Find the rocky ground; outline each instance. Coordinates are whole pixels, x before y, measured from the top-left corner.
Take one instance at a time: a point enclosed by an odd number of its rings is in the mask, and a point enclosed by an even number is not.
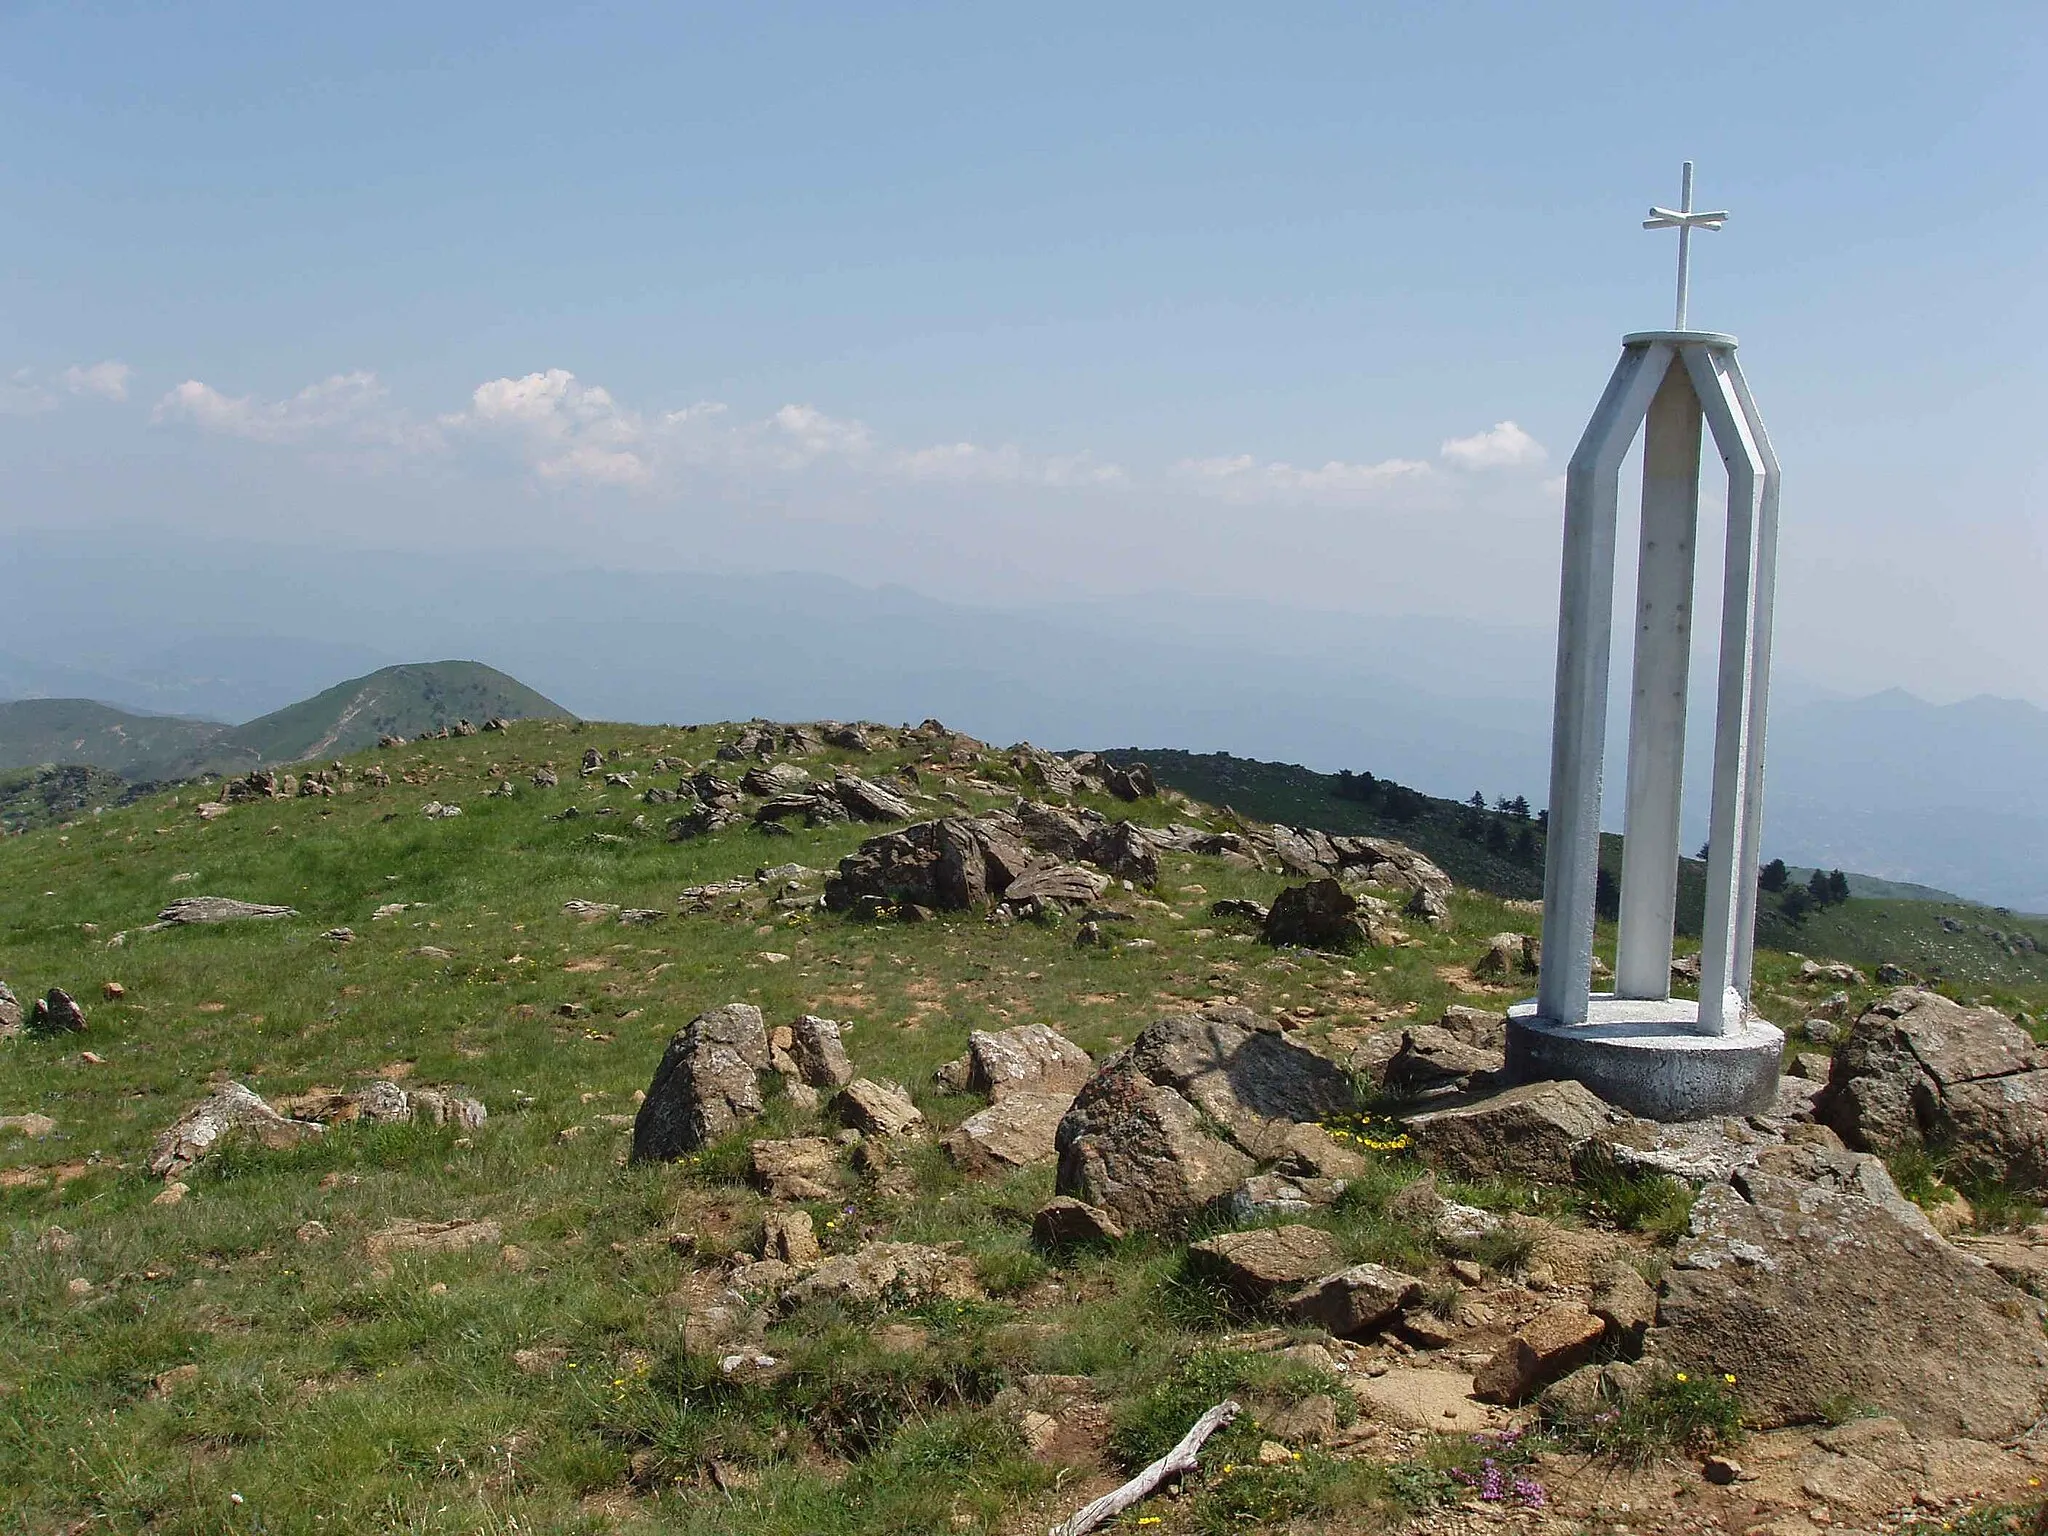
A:
[[[2012,1015],[1797,955],[1759,958],[1762,1005],[1799,1037],[1778,1105],[1752,1118],[1669,1128],[1631,1119],[1573,1085],[1500,1082],[1502,1008],[1534,985],[1537,911],[1468,893],[1399,844],[1259,825],[1159,792],[1142,768],[985,747],[939,727],[748,725],[662,732],[494,722],[484,731],[153,801],[0,846],[0,967],[28,1001],[0,993],[7,1337],[0,1345],[0,1479],[17,1529],[1040,1531],[1138,1471],[1220,1400],[1244,1405],[1189,1473],[1120,1519],[1144,1530],[1900,1531],[2033,1529],[2048,1403],[2048,1242],[2032,1202],[2048,1173],[2048,1058]]]

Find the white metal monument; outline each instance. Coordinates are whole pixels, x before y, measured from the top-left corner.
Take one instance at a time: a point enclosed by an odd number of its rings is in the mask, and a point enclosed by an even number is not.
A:
[[[1521,1079],[1576,1077],[1605,1098],[1639,1114],[1667,1120],[1760,1110],[1775,1095],[1784,1035],[1749,1009],[1779,490],[1778,464],[1735,355],[1735,336],[1686,328],[1691,231],[1720,229],[1727,213],[1693,211],[1691,162],[1687,162],[1680,209],[1653,208],[1644,228],[1679,230],[1677,306],[1674,329],[1632,334],[1568,467],[1539,996],[1510,1010],[1507,1065]],[[1727,469],[1728,488],[1711,815],[1699,1001],[1670,996],[1703,418]],[[1646,421],[1617,959],[1612,993],[1591,991],[1621,461]]]

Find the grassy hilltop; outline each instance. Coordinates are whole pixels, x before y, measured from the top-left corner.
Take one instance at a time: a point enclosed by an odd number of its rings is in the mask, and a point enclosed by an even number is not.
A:
[[[1489,935],[1537,923],[1493,894],[1460,890],[1448,930],[1347,957],[1265,949],[1242,924],[1208,915],[1219,897],[1273,898],[1283,879],[1196,855],[1163,855],[1157,890],[1115,891],[1107,947],[1077,948],[1072,923],[999,926],[970,913],[901,925],[775,905],[776,885],[684,911],[680,891],[792,862],[823,872],[877,829],[835,825],[772,837],[747,825],[688,843],[663,840],[669,808],[641,803],[657,756],[702,766],[736,727],[644,728],[548,721],[354,757],[346,794],[249,802],[204,820],[194,785],[0,842],[0,974],[24,1000],[62,985],[90,1012],[85,1035],[0,1042],[0,1114],[53,1119],[43,1137],[0,1133],[0,1531],[746,1532],[750,1536],[1039,1531],[1165,1449],[1203,1406],[1236,1392],[1252,1409],[1204,1461],[1228,1468],[1143,1511],[1163,1536],[1258,1529],[1373,1532],[1448,1495],[1476,1451],[1447,1437],[1384,1459],[1257,1464],[1265,1424],[1326,1389],[1316,1373],[1246,1342],[1242,1320],[1184,1270],[1187,1233],[1061,1257],[1031,1246],[1029,1214],[1052,1190],[1049,1165],[988,1182],[963,1178],[933,1143],[980,1101],[938,1092],[931,1075],[979,1029],[1043,1021],[1100,1056],[1161,1015],[1205,1000],[1236,999],[1334,1046],[1461,1001],[1498,1009],[1520,990],[1470,980]],[[907,1084],[935,1131],[812,1210],[828,1250],[876,1238],[962,1245],[989,1298],[873,1315],[817,1306],[777,1319],[762,1344],[785,1368],[770,1381],[735,1380],[683,1337],[690,1288],[728,1255],[759,1248],[764,1199],[743,1181],[749,1136],[807,1134],[819,1121],[778,1097],[752,1131],[676,1165],[626,1166],[627,1122],[671,1034],[703,1008],[754,1001],[774,1026],[808,1011],[843,1021],[858,1071]],[[343,1125],[294,1150],[229,1149],[192,1169],[187,1197],[167,1205],[143,1170],[153,1133],[225,1075],[277,1099],[378,1074],[412,1085],[460,1085],[491,1111],[481,1128]],[[1443,1286],[1448,1260],[1396,1196],[1421,1173],[1392,1145],[1336,1207],[1316,1214],[1352,1260],[1397,1263]],[[923,814],[1007,804],[1022,786],[1001,753],[920,761]],[[1096,1434],[1033,1454],[1015,1425],[1014,1400],[1069,1376],[1099,1405]],[[283,921],[141,932],[171,898],[199,893],[294,906]],[[396,1221],[493,1222],[466,1251],[385,1255],[369,1246]],[[1831,989],[1799,983],[1794,960],[1772,951],[1758,960],[1762,1009],[1791,1024]],[[1464,1200],[1612,1226],[1613,1210],[1517,1187],[1446,1188]],[[1167,800],[1098,801],[1110,816],[1228,827],[1220,813]],[[928,749],[819,756],[879,779]],[[575,899],[666,913],[644,927],[565,914]],[[2001,990],[2002,1005],[2041,1011],[2048,985]],[[631,788],[576,774],[591,747]],[[427,801],[459,804],[459,818],[426,819]],[[542,763],[560,771],[558,789],[529,784]]]

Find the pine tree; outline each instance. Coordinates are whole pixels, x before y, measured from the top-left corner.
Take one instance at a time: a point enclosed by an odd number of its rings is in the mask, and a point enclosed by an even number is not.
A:
[[[1790,881],[1786,865],[1782,858],[1774,858],[1759,871],[1758,882],[1759,889],[1764,892],[1774,894],[1783,892]]]

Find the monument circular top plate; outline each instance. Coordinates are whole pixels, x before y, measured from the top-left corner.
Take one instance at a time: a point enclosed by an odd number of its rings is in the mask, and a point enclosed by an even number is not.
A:
[[[1708,331],[1686,330],[1657,330],[1626,334],[1623,338],[1624,345],[1645,345],[1658,342],[1673,344],[1696,344],[1719,348],[1734,349],[1738,339],[1732,334]]]

